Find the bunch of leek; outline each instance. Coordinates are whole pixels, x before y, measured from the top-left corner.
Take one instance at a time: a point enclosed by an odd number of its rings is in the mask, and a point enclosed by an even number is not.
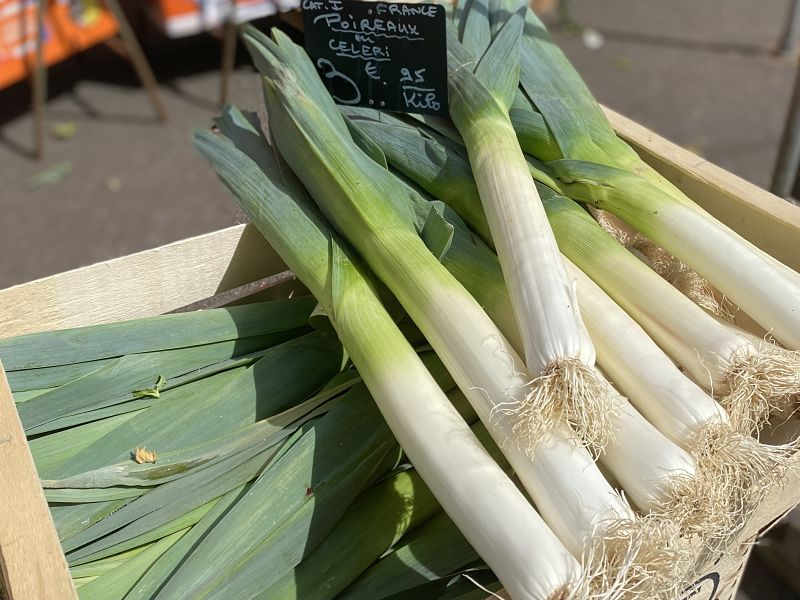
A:
[[[644,499],[633,486],[622,485],[630,498],[640,498],[638,506],[666,514],[684,523],[684,530],[698,535],[711,545],[724,545],[738,530],[772,484],[782,477],[792,446],[775,448],[763,445],[733,429],[726,411],[680,372],[639,326],[612,301],[598,303],[590,293],[595,285],[573,267],[570,274],[576,281],[583,317],[596,344],[601,344],[603,351],[598,355],[601,366],[636,406],[662,433],[693,456],[695,465],[674,463],[675,485],[671,491],[663,489]],[[462,189],[469,189],[471,171],[456,147],[439,138],[430,130],[383,115],[379,117],[369,111],[346,109],[351,125],[386,151],[392,165],[428,189],[434,189],[433,175],[440,163],[448,166],[446,175]],[[475,243],[467,236],[457,236],[441,261],[476,297],[511,340],[520,343],[514,332],[516,325],[497,260],[485,247]],[[576,210],[571,224],[559,222],[555,207],[567,201],[545,187],[539,187],[560,244],[570,240],[591,240],[598,227],[584,211]],[[629,343],[618,335],[620,330],[640,334]],[[627,447],[639,448],[643,457],[650,443]],[[654,474],[648,480],[660,487],[659,477]],[[660,461],[648,460],[650,466],[658,465]],[[444,175],[440,169],[439,186]],[[424,153],[416,150],[424,145]]]
[[[273,149],[254,115],[227,108],[213,132],[198,132],[195,142],[252,220],[316,299],[315,332],[305,325],[315,301],[309,298],[0,341],[0,346],[53,513],[81,598],[388,598],[400,593],[451,597],[481,581],[496,590],[495,575],[514,599],[675,598],[694,571],[734,539],[771,486],[781,479],[795,446],[769,447],[752,438],[774,412],[790,413],[800,393],[800,277],[718,223],[642,162],[613,132],[590,94],[533,14],[512,0],[472,0],[454,10],[448,34],[452,122],[337,109],[304,52],[277,31],[272,39],[248,27],[243,37],[263,78]],[[706,314],[704,294],[678,293],[663,266],[677,260],[681,273],[699,273],[769,331],[770,339],[756,338]],[[656,262],[642,264],[569,198],[609,211],[649,236],[638,240]],[[419,355],[408,338],[434,348]],[[512,470],[534,504],[512,483]],[[768,294],[751,287],[765,276]]]
[[[569,273],[554,249],[551,232],[534,213],[539,199],[530,176],[573,198],[598,205],[640,224],[647,209],[628,197],[641,191],[699,224],[707,216],[642,163],[607,127],[592,117],[597,106],[584,89],[571,99],[587,113],[563,110],[558,97],[574,83],[554,76],[564,61],[547,43],[534,16],[527,14],[521,54],[521,91],[517,87],[514,62],[522,16],[500,1],[490,8],[477,1],[455,12],[460,40],[450,40],[452,108],[456,128],[427,118],[428,127],[417,129],[415,144],[437,152],[417,157],[395,139],[381,145],[358,120],[342,121],[304,54],[277,32],[273,41],[250,29],[244,37],[263,79],[274,143],[322,213],[302,200],[300,213],[312,214],[328,233],[330,257],[342,252],[357,280],[384,284],[420,328],[499,445],[549,526],[586,569],[579,575],[574,564],[534,590],[510,573],[499,575],[514,597],[547,597],[568,588],[573,596],[646,594],[673,597],[685,574],[669,570],[665,554],[643,552],[624,527],[640,522],[675,525],[681,538],[666,534],[671,548],[696,541],[716,548],[733,538],[773,477],[780,473],[790,448],[769,449],[746,436],[764,421],[764,410],[737,412],[738,403],[727,402],[732,416],[679,371],[666,369],[663,376],[688,394],[679,401],[656,390],[662,380],[619,363],[632,358],[607,340],[607,330],[574,318],[585,287],[601,307],[604,300],[577,272]],[[598,362],[638,409],[614,395],[599,373],[589,371],[608,396],[605,418],[594,418],[592,406],[576,409],[562,386],[553,403],[530,402],[545,360],[533,332],[542,313],[528,314],[539,285],[519,276],[531,259],[549,261],[555,278],[567,286],[574,338],[606,344]],[[437,197],[445,199],[484,240],[498,249],[505,270],[498,286],[469,285],[491,272],[496,283],[499,269],[458,219],[386,169],[391,164]],[[637,516],[602,478],[577,440],[602,450],[601,461],[648,519]],[[681,352],[643,323],[636,343],[649,354],[654,370],[670,362],[653,340],[670,353]],[[241,202],[258,207],[258,187],[236,185],[232,167],[207,154]],[[792,378],[771,377],[772,390],[758,392],[774,408],[783,408],[796,390]],[[311,285],[346,345],[358,345],[358,336],[337,320],[335,303],[325,287]],[[285,245],[277,224],[280,209],[252,209],[270,241]],[[509,238],[522,240],[531,230],[543,232],[548,253],[517,252]],[[728,274],[715,278],[666,243],[665,248],[705,276],[746,311],[751,311],[723,285]],[[781,289],[790,290],[797,276],[754,249],[749,251],[782,279]],[[791,365],[794,355],[774,344],[757,352],[774,364]],[[774,337],[792,345],[791,306],[777,309],[775,321],[787,329]],[[233,143],[275,181],[251,145],[260,135]],[[509,137],[511,121],[523,149],[546,161],[523,155]],[[324,286],[343,279],[335,266],[325,271]],[[420,473],[441,501],[444,493],[424,470]],[[525,226],[510,230],[503,215],[514,214]],[[382,392],[375,397],[387,416],[393,408]],[[648,587],[647,575],[661,575],[663,587]],[[576,486],[578,472],[591,473],[592,483]],[[497,154],[479,144],[486,136],[495,142]],[[591,561],[591,551],[599,547],[606,561]],[[559,238],[558,211],[551,211],[551,223]],[[426,464],[424,446],[410,460]],[[443,502],[460,528],[462,515]],[[628,317],[615,304],[613,312],[622,323]],[[622,550],[613,546],[615,534],[626,540]],[[593,349],[582,355],[583,363],[594,363]],[[525,371],[516,352],[524,351],[529,371]],[[491,567],[495,557],[477,549]],[[397,130],[416,129],[400,119]],[[592,573],[592,565],[604,565],[603,574]],[[627,568],[614,568],[615,553]],[[636,319],[636,310],[619,299]],[[288,248],[287,263],[297,259]]]
[[[773,483],[781,479],[793,446],[771,448],[734,431],[725,411],[675,368],[645,334],[641,346],[653,359],[652,368],[637,374],[636,352],[621,353],[625,372],[615,371],[619,383],[645,415],[674,442],[693,454],[695,466],[688,470],[675,463],[676,485],[664,499],[664,491],[651,498],[640,498],[639,505],[653,509],[659,504],[668,508],[667,513],[683,522],[685,531],[694,532],[711,545],[723,545],[733,537]],[[458,150],[459,137],[440,123],[431,122],[435,129],[429,129],[383,114],[377,119],[370,110],[344,109],[351,125],[382,149],[390,165],[441,198],[445,189],[459,190],[459,199],[451,204],[467,221],[479,222],[482,218],[476,208],[479,195],[464,154]],[[482,251],[456,236],[448,253],[441,260],[480,301],[512,342],[520,339],[513,333],[514,319],[509,307],[492,311],[493,306],[501,306],[502,285],[489,285],[488,280],[497,282],[496,267],[491,260],[477,259]],[[644,382],[660,369],[664,371],[661,381],[670,381],[688,394],[685,398],[663,392],[655,382],[632,387],[632,377]],[[607,306],[591,315],[596,323],[602,323],[609,310]],[[733,422],[748,433],[750,425],[740,426],[742,420],[734,409]],[[770,346],[772,353],[781,352],[790,365],[794,355]],[[773,387],[784,385],[780,377],[772,377]],[[606,336],[618,338],[618,331],[611,327]],[[572,227],[572,239],[583,236]],[[696,469],[697,478],[686,477]],[[793,388],[781,394],[785,400]],[[582,306],[585,318],[589,318],[586,307]],[[478,224],[474,229],[481,231],[485,229]],[[653,504],[660,494],[662,501]]]
[[[421,197],[357,146],[313,70],[307,56],[277,31],[273,41],[249,29],[245,37],[258,67],[265,73],[264,84],[273,136],[279,149],[317,202],[394,293],[424,333],[495,438],[544,517],[573,555],[584,560],[589,571],[579,584],[603,594],[624,593],[630,586],[632,555],[640,554],[643,536],[619,535],[617,530],[636,530],[638,521],[632,510],[605,480],[586,450],[576,445],[574,433],[557,428],[537,444],[523,452],[518,445],[506,443],[514,424],[511,413],[496,414],[487,403],[505,396],[514,380],[501,385],[503,372],[518,378],[512,369],[488,374],[486,365],[515,358],[513,352],[484,351],[488,344],[505,343],[497,328],[463,328],[466,314],[476,315],[478,325],[487,322],[474,299],[450,277],[431,252],[442,254],[450,243],[445,237],[444,246],[439,246],[442,233],[448,231],[436,209],[429,210],[423,222],[415,222]],[[278,236],[277,225],[270,225],[269,240]],[[376,150],[364,137],[355,136],[368,149]],[[681,579],[668,578],[670,587],[678,584]],[[385,190],[376,196],[370,189],[377,187]],[[492,555],[479,552],[491,565]],[[460,328],[450,325],[461,316]],[[608,549],[613,539],[622,543]],[[235,191],[230,178],[222,176]],[[258,218],[266,219],[262,208]],[[532,592],[521,592],[525,598]]]

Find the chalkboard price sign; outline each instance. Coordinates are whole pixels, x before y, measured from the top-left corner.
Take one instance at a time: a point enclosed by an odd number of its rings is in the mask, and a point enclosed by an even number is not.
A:
[[[442,6],[427,4],[369,2],[354,0],[302,0],[305,35],[305,48],[335,101],[340,104],[364,106],[386,110],[444,116],[448,116],[445,12]]]

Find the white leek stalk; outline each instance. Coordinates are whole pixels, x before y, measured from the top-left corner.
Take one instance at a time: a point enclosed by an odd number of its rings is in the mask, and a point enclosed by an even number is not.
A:
[[[553,600],[566,597],[585,598],[580,566],[549,529],[513,483],[487,453],[444,394],[384,308],[368,281],[340,248],[324,222],[297,192],[291,195],[275,181],[280,178],[277,168],[268,176],[260,169],[269,164],[268,148],[251,123],[236,114],[220,123],[222,130],[235,138],[246,153],[206,132],[198,134],[198,145],[261,231],[326,309],[333,325],[395,436],[426,483],[467,539],[497,575],[516,600]],[[251,141],[255,139],[264,144],[261,150]]]
[[[744,433],[758,432],[773,410],[785,409],[789,399],[800,391],[800,355],[766,342],[755,344],[746,336],[718,321],[676,290],[630,253],[600,227],[588,214],[566,198],[552,193],[545,202],[548,215],[563,253],[602,288],[698,383],[712,392],[726,409],[735,428]]]
[[[719,545],[729,538],[736,526],[728,510],[728,498],[708,487],[692,456],[671,441],[637,413],[624,398],[616,397],[616,409],[609,419],[615,436],[600,455],[600,460],[638,507],[647,513],[647,517],[603,519],[600,507],[595,508],[595,523],[599,523],[593,541],[606,552],[604,567],[612,572],[617,568],[612,557],[626,554],[619,549],[625,547],[629,564],[626,575],[626,585],[632,595],[634,589],[645,598],[662,592],[664,598],[674,598],[688,568],[691,550],[677,539],[682,535],[701,545]],[[510,339],[518,339],[513,330],[516,326],[497,260],[486,248],[471,247],[457,236],[443,261],[482,303]],[[560,508],[549,506],[546,501],[533,494],[534,502],[557,533],[567,528],[554,520]],[[557,490],[558,461],[551,459],[550,481],[540,480],[531,486],[519,475],[528,490],[544,486]],[[561,508],[562,519],[574,519],[579,517]],[[537,449],[534,461],[540,456],[541,449]]]
[[[513,13],[504,23],[492,23],[499,31],[477,65],[451,53],[448,78],[451,116],[464,141],[485,214],[502,267],[524,347],[525,364],[534,376],[535,393],[527,398],[527,404],[512,407],[515,412],[529,412],[529,405],[539,412],[564,413],[585,442],[596,451],[608,441],[608,418],[613,410],[611,389],[592,371],[596,354],[580,316],[573,286],[566,273],[552,232],[509,117],[509,110],[519,83],[520,49],[525,3],[508,8],[501,2],[493,5],[492,16],[496,21],[505,10]],[[542,432],[550,428],[549,421],[540,419],[537,423]],[[473,3],[472,11],[480,11],[479,3]],[[470,19],[473,13],[467,13],[461,19]]]

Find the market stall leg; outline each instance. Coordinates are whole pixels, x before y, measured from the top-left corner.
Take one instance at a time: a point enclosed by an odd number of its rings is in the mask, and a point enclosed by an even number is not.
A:
[[[118,23],[120,35],[127,49],[129,57],[155,111],[161,120],[167,120],[167,113],[158,92],[158,87],[156,79],[140,45],[117,0],[106,0],[107,8],[114,16]]]
[[[231,73],[233,69],[235,61],[237,41],[237,27],[235,21],[230,17],[224,25],[223,36],[222,59],[221,71],[220,106],[224,106],[227,102],[229,81]]]
[[[33,138],[35,158],[42,159],[44,155],[44,117],[47,88],[46,68],[43,55],[44,31],[44,16],[46,0],[38,0],[36,10],[36,33],[35,56],[32,78],[32,97],[34,124],[34,133]]]

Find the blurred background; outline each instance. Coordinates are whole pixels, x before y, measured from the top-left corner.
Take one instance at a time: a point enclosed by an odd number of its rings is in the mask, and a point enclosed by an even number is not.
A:
[[[44,59],[54,63],[34,87],[31,70],[15,58],[35,44],[37,3],[29,0],[0,0],[0,289],[235,224],[242,219],[232,199],[191,144],[192,129],[210,127],[222,99],[254,111],[261,104],[259,83],[242,48],[236,46],[225,2],[185,0],[119,0],[53,0],[45,13]],[[762,187],[770,189],[792,99],[799,59],[794,0],[560,0],[535,0],[535,8],[545,17],[555,38],[601,102],[703,157]],[[739,597],[762,600],[800,598],[800,521],[795,529],[791,516],[758,545],[747,571]],[[274,12],[290,6],[256,0],[239,0],[236,19],[257,19],[262,28],[278,25],[290,31],[296,15],[281,17]],[[37,119],[31,105],[38,92],[42,109]]]

